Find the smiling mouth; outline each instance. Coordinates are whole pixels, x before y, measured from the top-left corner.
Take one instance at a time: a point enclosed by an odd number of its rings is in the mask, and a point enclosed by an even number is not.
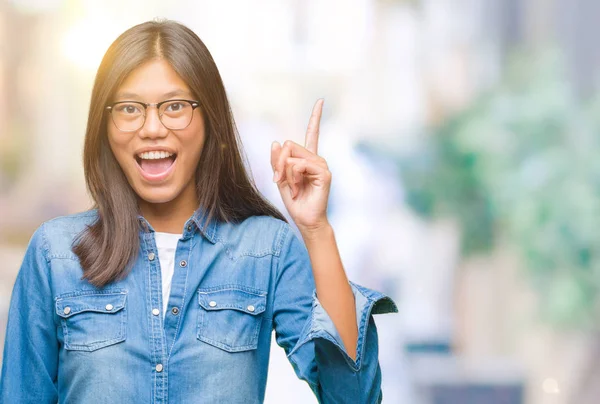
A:
[[[168,171],[169,169],[174,163],[178,155],[174,154],[168,157],[156,159],[145,159],[135,156],[135,160],[142,170],[147,174],[151,176],[155,176],[160,175]]]

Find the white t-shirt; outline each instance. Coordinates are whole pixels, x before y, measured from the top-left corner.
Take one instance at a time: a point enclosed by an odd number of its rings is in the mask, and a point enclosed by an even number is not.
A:
[[[176,249],[178,241],[182,236],[182,234],[178,234],[159,232],[155,232],[155,238],[160,265],[162,281],[163,316],[164,318],[168,304],[170,293],[175,262],[174,263]]]

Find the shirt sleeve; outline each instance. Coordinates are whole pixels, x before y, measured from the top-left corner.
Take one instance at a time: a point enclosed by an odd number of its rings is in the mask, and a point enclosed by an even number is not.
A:
[[[352,359],[345,350],[343,343],[332,321],[317,298],[311,264],[306,248],[290,228],[286,225],[279,259],[275,292],[273,317],[277,343],[283,348],[298,377],[308,383],[320,403],[356,403],[365,404],[378,403],[382,401],[381,382],[381,372],[378,359],[378,339],[373,314],[397,312],[397,307],[391,299],[383,294],[350,282],[355,299],[355,306],[358,329],[356,360]]]
[[[0,381],[0,403],[56,403],[58,399],[56,384],[58,360],[58,343],[53,318],[53,302],[49,278],[49,267],[44,232],[44,224],[36,230],[30,240],[13,289],[9,310]]]

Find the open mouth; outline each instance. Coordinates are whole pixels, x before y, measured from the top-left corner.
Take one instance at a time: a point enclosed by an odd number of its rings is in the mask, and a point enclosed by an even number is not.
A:
[[[135,159],[140,169],[143,176],[151,180],[160,180],[165,178],[170,172],[177,158],[177,154],[163,153],[164,154],[152,153],[143,153],[142,156],[136,154]]]

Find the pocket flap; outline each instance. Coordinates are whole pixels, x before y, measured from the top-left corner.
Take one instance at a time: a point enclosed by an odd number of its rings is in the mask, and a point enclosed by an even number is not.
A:
[[[115,293],[92,293],[73,295],[58,297],[56,300],[56,314],[63,318],[68,318],[76,314],[88,311],[106,313],[116,313],[125,307],[126,297],[126,292],[117,292]]]
[[[227,309],[235,309],[253,315],[259,314],[265,311],[266,305],[266,293],[252,290],[248,288],[242,289],[238,287],[227,287],[218,289],[199,289],[198,293],[199,303],[204,309],[209,311]]]

